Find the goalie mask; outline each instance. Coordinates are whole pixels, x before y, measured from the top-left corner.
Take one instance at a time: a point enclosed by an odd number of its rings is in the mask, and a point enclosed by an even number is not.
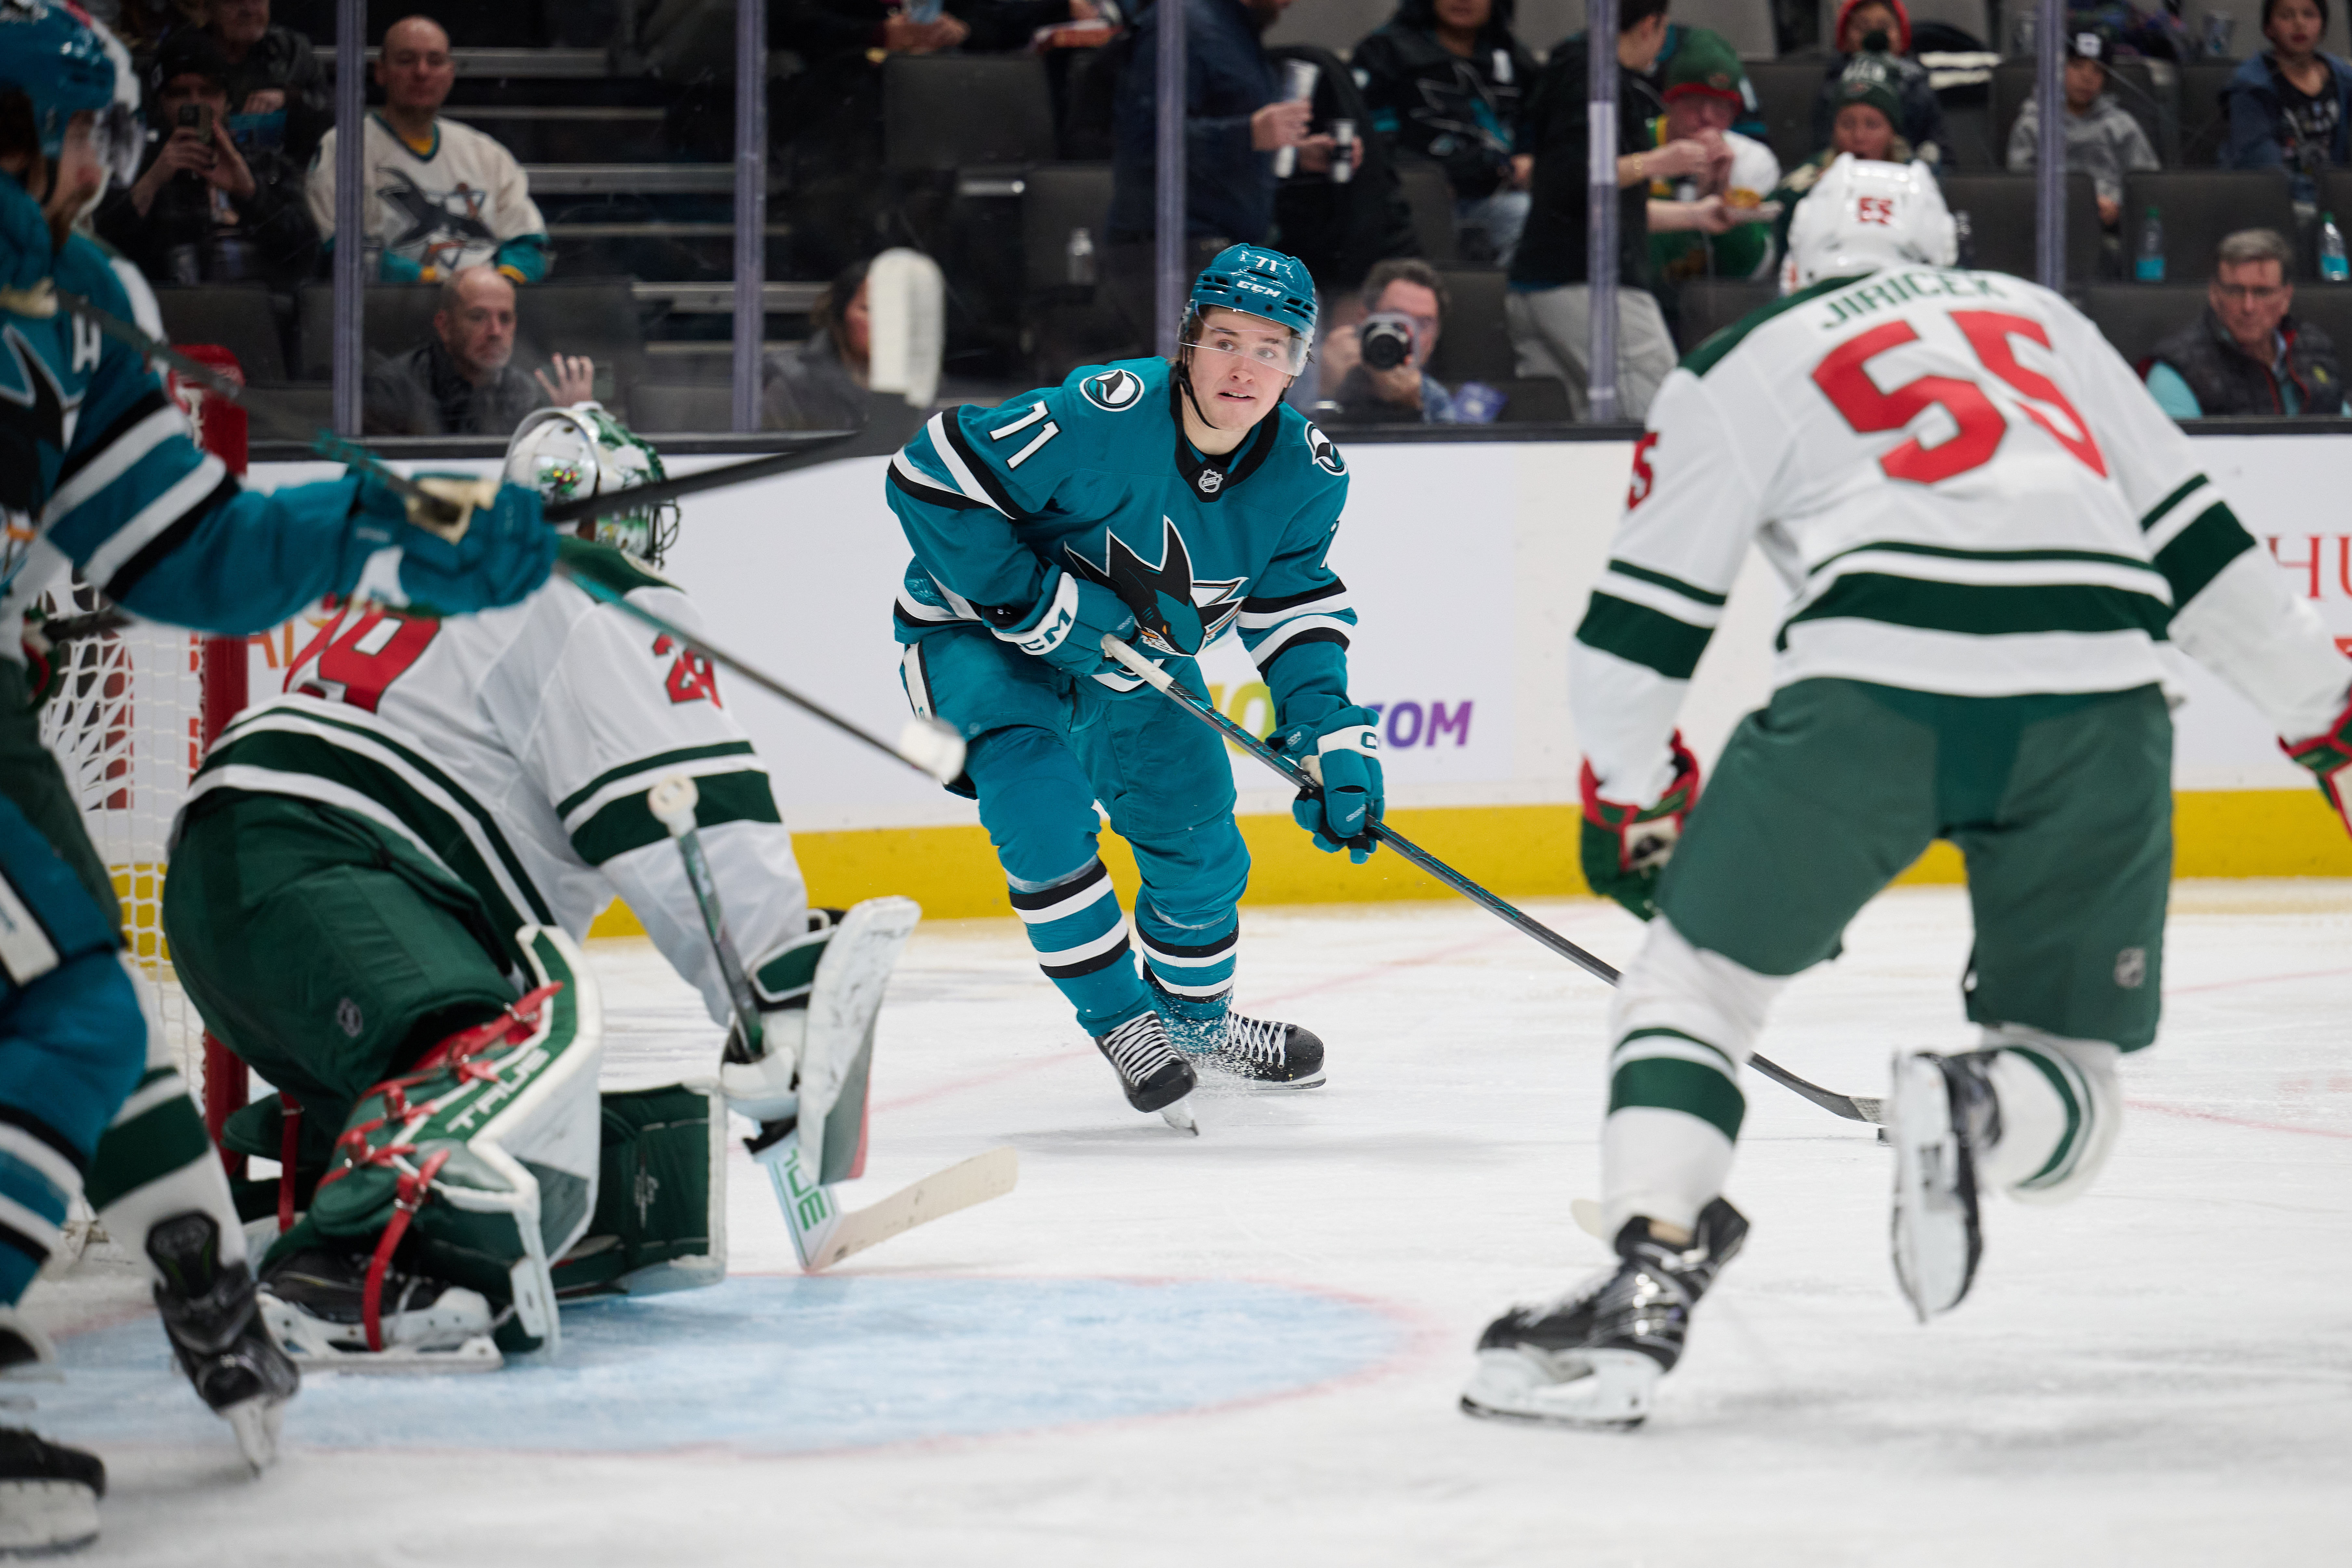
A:
[[[1952,266],[1957,257],[1956,227],[1935,181],[1924,165],[1863,161],[1842,154],[1800,203],[1791,222],[1782,281],[1785,293],[1826,279],[1863,275],[1888,266],[1913,264]]]
[[[532,488],[548,502],[604,494],[667,478],[658,453],[593,401],[566,407],[539,409],[525,418],[509,442],[504,469],[508,481]],[[578,525],[579,535],[609,544],[656,568],[678,532],[678,509],[674,501],[666,501],[637,510],[590,520]]]

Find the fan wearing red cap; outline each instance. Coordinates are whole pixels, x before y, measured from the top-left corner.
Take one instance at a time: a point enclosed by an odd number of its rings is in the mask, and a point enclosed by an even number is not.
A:
[[[1920,159],[1935,164],[1948,140],[1941,107],[1925,68],[1910,55],[1914,37],[1910,16],[1902,0],[1843,0],[1832,38],[1836,53],[1831,58],[1815,107],[1812,141],[1816,147],[1830,145],[1839,104],[1839,86],[1852,66],[1863,58],[1874,57],[1887,68],[1901,108],[1894,129]]]

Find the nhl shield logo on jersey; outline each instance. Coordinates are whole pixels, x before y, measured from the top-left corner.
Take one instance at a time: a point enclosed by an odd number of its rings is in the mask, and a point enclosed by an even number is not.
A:
[[[1136,616],[1140,640],[1160,651],[1181,657],[1194,656],[1221,632],[1240,611],[1245,578],[1195,583],[1187,545],[1172,520],[1164,517],[1160,561],[1150,563],[1114,531],[1106,531],[1106,556],[1102,563],[1090,562],[1073,545],[1064,545],[1070,568],[1083,578],[1112,589]]]
[[[1115,367],[1099,374],[1087,378],[1079,384],[1081,394],[1089,403],[1108,412],[1123,412],[1137,405],[1145,388],[1140,376],[1129,370]]]
[[[1334,443],[1316,426],[1310,422],[1306,426],[1305,431],[1311,457],[1316,465],[1335,477],[1341,476],[1346,472],[1344,462]]]

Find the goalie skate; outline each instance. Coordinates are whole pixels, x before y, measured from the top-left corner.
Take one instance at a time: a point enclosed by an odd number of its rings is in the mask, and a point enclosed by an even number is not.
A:
[[[1977,1059],[1917,1053],[1895,1058],[1885,1134],[1895,1149],[1896,1166],[1891,1219],[1891,1254],[1898,1284],[1921,1322],[1958,1304],[1969,1289],[1982,1249],[1974,1156],[1979,1143],[1993,1141],[1997,1101]]]
[[[1472,1415],[1585,1428],[1631,1429],[1647,1418],[1658,1380],[1677,1363],[1685,1343],[1691,1312],[1719,1270],[1744,1243],[1748,1222],[1727,1201],[1717,1198],[1703,1211],[1691,1242],[1680,1247],[1654,1238],[1645,1219],[1630,1220],[1616,1238],[1620,1265],[1554,1302],[1514,1309],[1491,1323],[1481,1338],[1474,1373],[1461,1398],[1461,1408]]]
[[[327,1249],[307,1249],[269,1266],[259,1298],[261,1318],[297,1366],[318,1372],[404,1374],[494,1371],[504,1363],[493,1338],[498,1323],[488,1302],[479,1292],[387,1269],[383,1285],[382,1349],[370,1349],[364,1321],[363,1295],[370,1259]]]

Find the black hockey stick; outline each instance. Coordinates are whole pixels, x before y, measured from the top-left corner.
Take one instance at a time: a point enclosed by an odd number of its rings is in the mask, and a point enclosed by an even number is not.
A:
[[[1621,972],[1429,854],[1376,817],[1368,821],[1368,831],[1378,842],[1390,846],[1406,860],[1598,979],[1613,985],[1621,980]],[[1321,799],[1321,784],[1299,764],[1286,758],[1194,693],[1117,637],[1105,635],[1101,646],[1104,653],[1282,775],[1308,797]],[[1842,1118],[1870,1123],[1878,1122],[1879,1100],[1842,1094],[1809,1082],[1756,1053],[1748,1059],[1764,1076]]]
[[[701,634],[689,632],[672,622],[629,601],[625,593],[576,570],[559,559],[554,570],[592,598],[617,609],[669,637],[686,648],[727,669],[867,746],[893,757],[941,784],[951,784],[963,772],[965,743],[955,729],[936,719],[910,718],[895,746],[714,645]]]

